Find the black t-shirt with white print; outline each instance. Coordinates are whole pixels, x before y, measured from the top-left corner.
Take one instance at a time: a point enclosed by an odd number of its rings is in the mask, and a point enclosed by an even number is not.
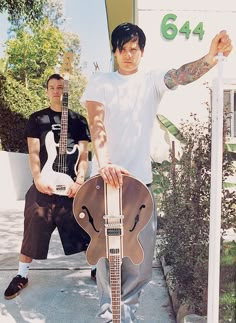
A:
[[[37,138],[40,140],[40,155],[41,169],[42,169],[47,160],[47,152],[45,144],[45,138],[48,132],[53,131],[55,143],[58,143],[60,138],[61,122],[61,112],[57,112],[49,108],[45,108],[45,109],[35,112],[31,115],[27,124],[25,132],[26,137]],[[71,111],[73,110],[68,109],[68,126],[67,147],[68,151],[72,150],[74,145],[81,141],[91,141],[90,134],[87,121],[83,116],[78,113]]]

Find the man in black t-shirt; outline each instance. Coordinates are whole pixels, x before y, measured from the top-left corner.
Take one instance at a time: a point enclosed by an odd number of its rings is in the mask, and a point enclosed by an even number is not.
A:
[[[5,299],[11,299],[18,295],[22,289],[26,287],[28,283],[27,277],[29,266],[33,259],[46,259],[48,253],[50,237],[57,226],[65,254],[70,255],[86,250],[89,242],[89,236],[76,222],[72,212],[73,198],[77,191],[84,181],[88,164],[88,143],[90,140],[90,135],[86,119],[82,116],[72,111],[65,106],[65,92],[63,98],[64,80],[59,74],[52,74],[47,81],[47,92],[50,102],[50,107],[34,113],[30,117],[26,129],[26,134],[28,146],[30,167],[33,179],[33,184],[28,191],[25,198],[24,221],[24,233],[19,260],[19,267],[17,275],[14,277],[4,293]],[[52,179],[59,174],[68,173],[62,175],[68,179],[68,184],[64,195],[59,194],[55,194],[55,187]],[[66,146],[66,153],[61,147]],[[60,149],[57,148],[60,139]]]

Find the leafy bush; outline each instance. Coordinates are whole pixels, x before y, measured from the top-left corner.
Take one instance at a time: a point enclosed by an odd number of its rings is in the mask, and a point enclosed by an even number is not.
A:
[[[163,192],[161,195],[160,208],[164,215],[163,222],[164,230],[161,248],[161,253],[171,265],[173,269],[173,273],[179,287],[179,298],[183,301],[187,301],[194,306],[197,314],[205,314],[207,301],[207,283],[209,231],[210,206],[211,152],[211,134],[210,123],[201,124],[196,115],[192,115],[191,120],[181,124],[180,130],[184,138],[182,142],[182,156],[179,161],[176,160],[168,165],[166,164],[162,173]],[[222,197],[222,228],[225,230],[231,227],[235,228],[236,224],[235,206],[236,202],[236,194],[223,188]],[[224,153],[223,174],[224,181],[229,176],[233,174],[233,167],[227,153]]]
[[[7,12],[9,21],[15,23],[19,22],[20,19],[24,19],[28,21],[34,21],[40,19],[43,13],[43,7],[46,1],[47,0],[13,0],[15,1],[7,0],[1,0],[0,5],[0,12],[8,11]]]
[[[35,111],[41,108],[42,104],[40,98],[35,94],[31,92],[18,82],[10,77],[0,77],[0,112],[1,116],[0,121],[0,130],[1,150],[17,152],[27,152],[27,145],[26,140],[24,134],[26,123],[30,114]]]

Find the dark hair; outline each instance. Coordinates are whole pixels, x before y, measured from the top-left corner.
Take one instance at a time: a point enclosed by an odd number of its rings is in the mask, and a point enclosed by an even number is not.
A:
[[[51,79],[62,80],[60,79],[64,80],[64,78],[59,74],[52,74],[48,79],[46,85],[47,90],[48,88],[48,84]]]
[[[146,41],[146,37],[142,29],[136,25],[131,23],[123,23],[119,25],[113,30],[111,37],[112,49],[112,50],[114,54],[116,50],[118,47],[120,52],[125,44],[131,40],[135,41],[138,40],[139,46],[141,50],[143,50],[145,46]]]

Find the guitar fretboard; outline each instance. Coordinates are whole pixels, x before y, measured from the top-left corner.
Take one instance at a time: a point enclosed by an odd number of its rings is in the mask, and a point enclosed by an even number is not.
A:
[[[59,146],[59,155],[66,155],[67,151],[67,141],[68,123],[68,98],[69,86],[69,82],[68,80],[64,80],[63,98],[62,103],[62,107],[61,124],[61,128]]]
[[[121,309],[120,305],[121,299],[121,258],[120,251],[117,247],[117,249],[110,249],[109,263],[110,265],[110,281],[111,293],[112,313],[112,322],[115,323],[120,323],[121,321]]]

